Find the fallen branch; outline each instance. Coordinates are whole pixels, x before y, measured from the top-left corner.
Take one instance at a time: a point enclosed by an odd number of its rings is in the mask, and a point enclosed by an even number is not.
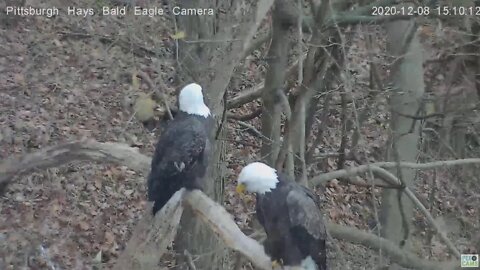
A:
[[[136,226],[129,241],[128,242],[124,251],[117,261],[113,269],[116,270],[129,270],[133,269],[144,270],[156,269],[159,261],[163,254],[167,251],[167,247],[170,245],[176,234],[179,222],[183,212],[182,202],[185,191],[183,188],[177,191],[162,209],[153,218],[152,211],[152,206],[148,207],[145,215]]]
[[[392,242],[381,237],[353,228],[330,223],[327,223],[327,229],[332,237],[352,243],[358,244],[377,250],[381,250],[391,258],[391,260],[404,267],[425,270],[448,270],[459,269],[459,261],[455,260],[447,262],[437,262],[425,260],[418,257],[414,254],[400,248]]]
[[[144,172],[148,172],[150,168],[150,158],[138,152],[138,150],[125,144],[113,143],[102,143],[91,140],[87,141],[75,141],[44,148],[35,152],[21,155],[4,160],[0,162],[0,194],[2,194],[7,186],[14,178],[31,173],[36,170],[41,170],[66,164],[73,161],[92,161],[104,163],[113,163],[119,165],[124,165],[134,170]]]

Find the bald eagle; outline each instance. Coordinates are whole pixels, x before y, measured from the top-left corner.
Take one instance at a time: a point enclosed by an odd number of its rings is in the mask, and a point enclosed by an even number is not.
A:
[[[149,201],[154,201],[153,212],[153,216],[165,205],[175,192],[184,187],[188,189],[201,189],[202,185],[201,180],[205,175],[208,163],[207,159],[210,148],[209,133],[208,129],[211,125],[212,120],[210,110],[204,103],[202,91],[202,87],[196,83],[192,83],[187,85],[181,90],[178,98],[179,110],[172,121],[169,122],[164,129],[155,149],[154,155],[151,164],[151,171],[148,177],[148,181],[147,186],[148,190],[147,195]]]
[[[276,172],[276,170],[261,162],[254,162],[244,167],[240,173],[238,179],[237,192],[242,193],[246,191],[253,192],[257,194],[256,216],[266,232],[267,238],[264,244],[265,251],[273,260],[272,265],[281,263],[286,266],[299,266],[309,270],[326,270],[326,230],[322,215],[319,208],[319,203],[315,196],[310,190],[290,179],[285,175]]]

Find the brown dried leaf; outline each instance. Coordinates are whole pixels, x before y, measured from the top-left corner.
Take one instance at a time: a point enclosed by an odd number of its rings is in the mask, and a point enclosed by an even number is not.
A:
[[[90,226],[87,222],[83,221],[79,221],[81,222],[78,222],[78,226],[81,230],[85,231],[89,229],[90,227]]]

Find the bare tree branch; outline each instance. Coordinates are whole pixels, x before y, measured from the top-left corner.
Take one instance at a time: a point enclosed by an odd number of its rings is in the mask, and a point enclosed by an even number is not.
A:
[[[421,202],[408,187],[403,186],[403,183],[394,175],[385,169],[377,166],[373,166],[373,164],[366,165],[366,167],[369,172],[371,171],[373,174],[378,175],[381,179],[385,180],[388,184],[395,185],[399,185],[403,187],[403,190],[412,201],[420,210],[424,214],[431,225],[435,230],[451,252],[458,258],[460,258],[460,253],[455,246],[446,235],[439,227],[436,223],[434,219],[429,212]],[[399,162],[387,162],[399,165]],[[344,171],[343,169],[338,171]]]
[[[418,169],[423,169],[421,170],[443,167],[457,166],[469,164],[475,164],[480,163],[480,158],[471,158],[469,159],[448,160],[442,161],[438,161],[426,163],[396,162],[382,162],[372,163],[368,165],[362,165],[352,168],[345,169],[322,174],[313,178],[314,179],[309,180],[316,185],[320,185],[325,182],[334,179],[344,177],[352,176],[368,172],[370,168],[368,167],[394,168],[396,167]]]
[[[243,49],[243,54],[241,55],[245,55],[246,51],[253,46],[250,45],[253,43],[253,36],[254,36],[267,13],[270,9],[274,2],[273,0],[261,0],[263,1],[258,1],[257,6],[256,14],[254,22],[254,24],[250,29],[247,34],[244,40]]]
[[[250,132],[257,136],[263,140],[264,140],[264,143],[271,143],[272,141],[272,140],[264,135],[257,129],[253,126],[249,124],[242,121],[236,121],[239,125],[245,128]]]
[[[197,270],[196,266],[195,265],[191,254],[186,248],[184,251],[184,256],[188,257],[187,258],[188,265],[190,270]]]
[[[419,258],[414,254],[400,248],[392,242],[383,238],[357,229],[330,223],[327,223],[327,229],[332,237],[354,243],[363,245],[371,248],[375,250],[381,250],[387,254],[392,260],[404,267],[426,270],[448,270],[459,269],[459,262],[456,260],[448,262],[437,262],[429,261]]]
[[[102,143],[91,140],[75,141],[45,148],[29,154],[25,154],[9,158],[0,162],[0,195],[6,187],[14,178],[31,173],[36,170],[41,169],[45,169],[62,165],[70,162],[79,160],[101,162],[103,163],[108,162],[120,165],[125,165],[132,169],[143,172],[148,172],[150,168],[150,158],[138,152],[138,150],[125,144],[113,143]]]
[[[245,52],[244,53],[244,58],[248,57],[251,54],[257,49],[260,47],[271,38],[271,33],[270,31],[266,33],[264,33],[253,39],[251,45],[250,43],[250,47],[246,48]]]
[[[235,120],[244,121],[248,121],[253,119],[261,115],[263,109],[259,108],[254,111],[248,114],[241,115],[237,115],[232,113],[227,113],[227,118]]]
[[[338,151],[340,155],[339,156],[337,162],[337,169],[343,169],[345,164],[346,158],[346,149],[348,141],[348,138],[349,126],[347,125],[349,121],[347,118],[347,101],[346,94],[347,93],[343,92],[340,94],[341,100],[341,114],[340,118],[341,124],[341,141],[339,151]]]
[[[260,97],[263,91],[264,87],[264,82],[263,82],[259,84],[255,86],[255,87],[242,92],[228,101],[227,106],[229,108],[237,108],[242,106],[242,105],[252,101]]]
[[[434,228],[435,230],[451,252],[459,259],[461,258],[461,254],[455,246],[450,240],[445,233],[441,230],[440,229],[436,223],[436,222],[428,210],[414,194],[411,189],[410,190],[407,186],[404,190],[404,191],[407,195],[420,210],[426,217],[429,222]]]
[[[156,269],[159,261],[162,256],[167,250],[167,248],[171,243],[176,234],[178,226],[184,209],[181,204],[185,191],[184,187],[181,190],[177,191],[162,209],[153,218],[152,211],[152,204],[148,207],[145,215],[136,226],[129,241],[128,242],[124,251],[117,261],[113,269],[116,270],[129,270],[133,269],[144,270]]]
[[[323,107],[318,123],[318,130],[316,134],[315,133],[316,137],[310,148],[307,150],[305,160],[306,158],[306,163],[309,164],[312,162],[314,153],[315,153],[315,149],[319,146],[322,141],[324,131],[325,131],[327,124],[330,107],[332,96],[332,94],[328,93],[327,93],[324,100]]]
[[[261,97],[265,85],[264,82],[259,83],[259,84],[252,88],[247,90],[240,93],[236,96],[232,98],[228,101],[227,106],[229,109],[241,107],[241,106],[254,100]],[[298,60],[292,64],[287,70],[286,78],[293,76],[298,69],[298,64],[299,64]],[[286,87],[287,90],[290,87]]]
[[[267,59],[268,67],[265,77],[265,88],[262,92],[262,105],[261,130],[264,135],[273,141],[268,144],[262,144],[260,152],[262,160],[269,165],[273,165],[279,153],[281,144],[280,140],[281,136],[281,120],[282,108],[285,109],[284,103],[281,96],[284,95],[283,88],[287,75],[286,70],[288,66],[288,56],[289,42],[288,38],[289,30],[289,26],[284,24],[282,8],[290,6],[288,2],[284,0],[276,1],[272,14],[272,40]]]

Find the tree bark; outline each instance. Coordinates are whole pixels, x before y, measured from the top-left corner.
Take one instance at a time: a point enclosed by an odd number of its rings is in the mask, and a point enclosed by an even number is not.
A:
[[[387,159],[397,162],[415,162],[419,151],[419,121],[403,116],[419,111],[424,90],[422,47],[416,34],[416,24],[412,21],[397,21],[386,25],[388,36],[387,47],[389,54],[395,57],[404,57],[394,64],[391,69],[393,89],[390,99],[391,113],[391,132],[389,148],[387,150]],[[385,190],[382,194],[382,205],[380,219],[384,237],[403,247],[407,242],[410,234],[410,221],[413,215],[413,205],[400,190]],[[406,187],[413,188],[414,180],[416,176],[415,170],[398,167],[391,170]]]
[[[282,5],[287,5],[282,1],[277,1],[272,17],[273,22],[272,39],[272,43],[268,55],[268,64],[269,68],[266,75],[265,86],[261,96],[263,104],[261,121],[262,123],[262,131],[263,135],[270,139],[270,142],[263,141],[261,149],[261,157],[268,165],[274,165],[279,153],[280,149],[281,119],[282,109],[281,95],[283,94],[283,87],[286,75],[288,59],[288,51],[289,45],[288,38],[288,25],[283,24],[284,16]]]
[[[273,3],[273,0],[264,0],[253,3],[246,1],[224,1],[220,3],[213,0],[181,0],[178,5],[185,8],[213,8],[216,12],[215,16],[180,16],[176,17],[178,24],[177,31],[183,31],[187,34],[185,40],[178,40],[177,71],[177,83],[183,84],[194,81],[203,86],[207,104],[214,115],[215,125],[211,132],[212,148],[206,179],[203,190],[210,197],[219,202],[223,200],[223,163],[224,141],[214,139],[217,130],[220,126],[224,106],[222,98],[227,88],[234,68],[251,45],[253,37],[262,20]],[[186,250],[196,258],[195,265],[197,269],[226,269],[225,262],[227,251],[218,240],[205,225],[197,220],[189,208],[186,208],[182,217],[181,227],[175,241],[175,247],[177,254],[184,254]],[[183,257],[179,255],[177,262],[180,269],[186,268],[189,263],[182,263]],[[218,12],[222,10],[227,12]]]

